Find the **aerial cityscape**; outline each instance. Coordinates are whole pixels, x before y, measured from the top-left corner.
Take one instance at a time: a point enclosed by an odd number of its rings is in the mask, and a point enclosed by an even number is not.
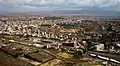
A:
[[[120,5],[120,0],[80,0],[82,1],[78,0],[73,1],[69,0],[35,0],[0,0],[0,66],[120,66],[120,9],[119,11]]]

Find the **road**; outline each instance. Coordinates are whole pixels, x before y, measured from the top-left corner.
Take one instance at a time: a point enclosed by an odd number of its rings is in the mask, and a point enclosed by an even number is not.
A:
[[[110,58],[115,59],[119,61],[120,61],[120,55],[113,54],[109,53],[105,53],[99,52],[88,51],[89,55],[91,53],[98,55],[104,56]]]
[[[120,66],[120,55],[115,54],[111,53],[106,53],[102,52],[104,53],[100,52],[90,51],[87,52],[88,55],[93,54],[95,59],[96,58],[102,59],[106,61],[110,61],[110,63],[116,65],[116,66]]]

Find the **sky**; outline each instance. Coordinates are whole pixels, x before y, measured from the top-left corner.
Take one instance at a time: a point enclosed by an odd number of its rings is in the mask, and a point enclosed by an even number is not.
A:
[[[76,10],[91,9],[89,8],[96,9],[101,9],[111,11],[115,11],[120,12],[120,0],[0,0],[0,12],[33,12],[46,11],[61,10]]]

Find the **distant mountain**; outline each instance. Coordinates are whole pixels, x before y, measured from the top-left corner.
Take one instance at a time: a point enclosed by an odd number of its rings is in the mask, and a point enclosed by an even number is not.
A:
[[[87,8],[89,9],[76,10],[56,10],[52,12],[56,13],[67,14],[86,14],[95,15],[108,16],[120,16],[120,12],[114,11],[105,10],[101,9],[93,9]]]
[[[43,16],[47,15],[45,16],[52,16],[50,15],[54,16],[67,15],[89,15],[93,16],[91,15],[95,16],[93,15],[100,16],[120,16],[120,12],[113,10],[107,10],[104,8],[105,9],[101,8],[84,8],[81,10],[77,9],[79,10],[59,10],[47,11],[33,12],[4,12],[4,9],[1,13],[0,11],[0,15],[45,15]]]

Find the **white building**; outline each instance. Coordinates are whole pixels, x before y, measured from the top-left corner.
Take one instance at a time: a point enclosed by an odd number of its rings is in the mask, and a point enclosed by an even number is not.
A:
[[[97,51],[103,51],[104,49],[104,44],[97,44],[96,46],[95,44],[96,50]]]

